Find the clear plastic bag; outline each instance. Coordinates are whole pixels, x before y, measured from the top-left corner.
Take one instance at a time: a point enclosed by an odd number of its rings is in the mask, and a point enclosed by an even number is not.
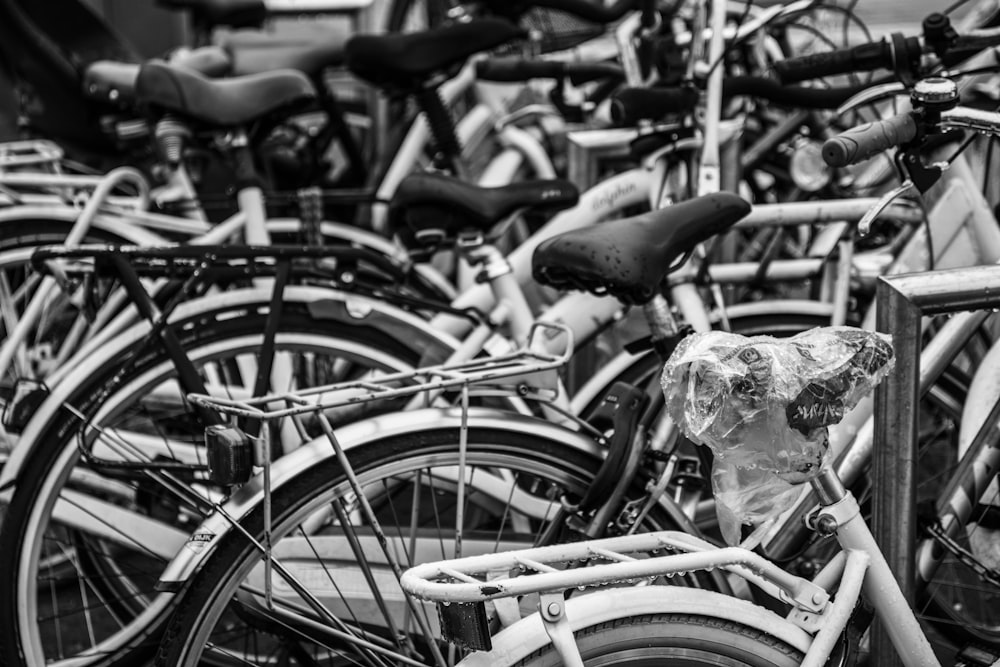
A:
[[[790,506],[801,490],[800,485],[815,477],[826,461],[828,426],[836,423],[891,369],[893,356],[889,336],[850,327],[823,327],[783,339],[766,336],[749,337],[723,332],[696,333],[682,341],[666,363],[661,379],[669,414],[692,441],[710,447],[714,455],[712,478],[718,516],[724,539],[730,544],[738,544],[741,524],[757,524],[776,517]]]

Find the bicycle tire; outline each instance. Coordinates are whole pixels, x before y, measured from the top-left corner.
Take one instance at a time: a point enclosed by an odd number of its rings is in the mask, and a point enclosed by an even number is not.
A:
[[[54,530],[53,510],[59,497],[68,491],[70,475],[95,472],[80,464],[76,420],[64,407],[70,405],[85,415],[101,406],[95,419],[106,426],[123,415],[130,406],[140,408],[128,415],[135,421],[143,418],[143,399],[155,397],[149,388],[164,386],[177,372],[162,354],[151,353],[138,358],[111,394],[106,396],[121,368],[120,350],[112,346],[84,383],[75,386],[57,408],[42,408],[44,426],[39,430],[27,460],[18,471],[17,486],[8,505],[0,532],[4,536],[0,551],[4,591],[8,591],[0,605],[0,664],[43,661],[46,649],[64,651],[58,640],[58,628],[68,623],[54,615],[44,617],[47,627],[41,629],[35,608],[46,585],[39,569],[46,546],[61,550],[59,530]],[[360,323],[354,330],[333,330],[329,321],[311,316],[308,301],[286,302],[276,342],[277,348],[316,355],[313,361],[333,364],[345,359],[346,368],[337,367],[337,371],[360,371],[349,366],[353,361],[395,371],[414,367],[424,351],[415,337],[396,337]],[[230,358],[234,365],[253,356],[261,341],[268,302],[221,306],[216,311],[197,313],[176,327],[189,356],[200,364]],[[93,656],[87,665],[135,664],[136,651],[150,653],[155,646],[156,617],[151,628],[114,628],[120,621],[111,614],[104,639],[112,638],[107,655]],[[151,415],[145,434],[161,437],[165,450],[180,432],[193,440],[200,437],[201,424],[192,418],[186,422],[167,412],[167,416],[175,418],[160,435]],[[123,502],[135,502],[140,496],[131,487],[125,491],[122,480],[109,477],[99,480]],[[114,573],[120,559],[98,551],[110,542],[96,540],[87,554]],[[163,511],[156,486],[141,489],[148,513]],[[156,574],[139,572],[123,585],[123,592],[141,578],[148,593]],[[118,614],[147,613],[145,602],[130,604],[126,597]],[[185,509],[179,503],[167,504],[165,509],[183,517]],[[132,433],[143,425],[129,424]],[[78,584],[89,580],[81,573]],[[53,587],[67,582],[48,582]],[[87,618],[76,618],[82,626]]]
[[[478,487],[470,483],[465,526],[478,529],[463,535],[462,542],[468,549],[511,547],[511,542],[529,542],[540,533],[542,521],[552,514],[562,492],[583,490],[598,468],[599,459],[550,438],[470,427],[466,461],[477,468],[466,474],[470,481],[481,475]],[[234,595],[243,588],[244,578],[256,568],[259,556],[247,534],[258,540],[263,530],[263,511],[259,505],[240,522],[240,530],[231,531],[185,587],[185,591],[166,632],[155,662],[159,665],[195,665],[201,660],[225,662],[227,656],[244,664],[255,664],[247,652],[234,656],[219,655],[229,646],[274,646],[272,642],[237,637],[239,628],[231,627],[233,607],[252,619],[260,630],[267,622],[247,611],[246,596],[234,602]],[[411,494],[418,485],[411,480],[433,480],[438,469],[437,479],[446,479],[446,472],[458,465],[455,428],[444,428],[425,432],[390,436],[350,450],[351,464],[379,512],[380,520],[399,518],[409,521],[410,515],[388,510],[382,489],[390,488],[419,509],[423,508],[423,494]],[[304,519],[312,520],[318,508],[341,497],[353,497],[338,463],[332,458],[303,471],[275,491],[272,503],[275,552],[284,550],[279,536],[297,535],[309,543],[317,535],[314,553],[330,554],[334,549],[317,532],[295,531],[295,526]],[[387,539],[405,543],[414,536],[408,526],[416,524],[423,545],[434,543],[434,553],[446,557],[443,533],[454,536],[454,523],[442,525],[437,514],[433,523],[387,524]],[[379,628],[387,635],[389,626],[359,612],[355,616],[339,611],[350,604],[330,592],[337,584],[335,570],[327,587],[313,589],[331,595],[322,599],[329,609],[336,608],[348,623],[355,622],[373,633]],[[490,494],[483,477],[504,478],[504,471],[512,476],[509,499],[517,490],[522,501],[528,493],[535,504],[533,519],[523,503],[520,510],[499,503],[506,492]],[[310,574],[310,581],[326,583],[325,563],[301,565],[303,548],[299,547],[294,566]],[[435,512],[451,499],[442,482],[421,483],[420,491],[431,489]],[[425,638],[415,637],[414,645],[426,648],[429,644]],[[212,656],[203,656],[203,647],[211,640]],[[315,647],[297,647],[308,652]],[[348,575],[344,573],[339,582],[340,586]],[[388,585],[379,580],[380,589]]]
[[[682,614],[652,614],[641,616],[627,616],[583,629],[574,633],[585,665],[662,665],[667,661],[672,665],[696,665],[764,667],[801,664],[803,656],[800,652],[768,634],[732,621]],[[551,644],[516,663],[515,667],[556,667],[563,663]]]
[[[17,312],[19,316],[27,302],[32,283],[37,282],[38,275],[32,273],[28,265],[32,252],[39,247],[63,243],[73,225],[72,221],[40,216],[30,218],[4,219],[0,226],[0,297],[3,301],[6,315]],[[139,238],[144,238],[150,234],[140,234],[135,238],[126,238],[112,231],[95,226],[87,234],[82,242],[108,244],[132,244]],[[55,314],[63,320],[55,323],[52,318],[45,322],[50,328],[48,335],[35,326],[32,338],[36,343],[50,343],[53,335],[51,329],[66,329],[66,316],[72,317],[72,313],[64,312]],[[7,317],[0,319],[0,343],[8,336]],[[3,384],[13,383],[16,379],[8,368],[3,379]],[[49,312],[56,310],[50,307]]]

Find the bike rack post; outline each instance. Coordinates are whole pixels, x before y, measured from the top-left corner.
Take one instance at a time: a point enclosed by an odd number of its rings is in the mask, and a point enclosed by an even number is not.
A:
[[[891,334],[896,357],[896,367],[875,390],[875,426],[872,476],[879,481],[873,488],[873,533],[908,602],[913,603],[915,584],[914,544],[916,539],[916,466],[921,337],[921,319],[925,316],[1000,307],[1000,266],[988,265],[968,268],[901,275],[881,278],[877,287],[877,331]],[[891,666],[902,665],[885,632],[876,626],[872,646],[872,664]]]

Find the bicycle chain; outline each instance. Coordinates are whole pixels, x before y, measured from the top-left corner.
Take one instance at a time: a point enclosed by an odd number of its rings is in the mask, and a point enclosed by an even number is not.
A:
[[[979,576],[985,582],[1000,588],[1000,572],[988,567],[980,561],[970,552],[965,549],[953,539],[947,535],[940,522],[935,521],[924,526],[924,530],[939,543],[942,547]]]

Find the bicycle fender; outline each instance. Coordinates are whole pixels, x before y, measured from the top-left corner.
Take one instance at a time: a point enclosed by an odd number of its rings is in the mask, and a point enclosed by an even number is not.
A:
[[[287,286],[284,295],[284,303],[301,302],[308,304],[316,317],[336,322],[370,325],[410,343],[421,340],[426,346],[426,354],[445,355],[457,347],[457,341],[435,330],[424,320],[415,315],[376,300],[318,287]],[[17,477],[25,462],[31,460],[34,442],[81,380],[101,367],[110,359],[119,358],[127,348],[149,333],[150,324],[143,321],[118,334],[111,340],[94,347],[85,344],[63,367],[70,370],[50,387],[50,394],[25,426],[7,461],[0,470],[0,501],[7,502],[15,490]],[[171,322],[195,317],[202,312],[211,312],[224,305],[236,308],[249,304],[267,302],[270,297],[270,287],[230,291],[206,297],[180,305],[171,316]]]
[[[811,644],[812,637],[802,629],[773,612],[748,601],[705,590],[675,586],[647,586],[604,590],[570,598],[565,604],[565,613],[574,632],[597,624],[624,618],[649,614],[684,614],[735,622],[764,632],[805,653]],[[491,637],[493,648],[490,652],[473,652],[458,664],[464,667],[492,667],[514,664],[551,643],[539,614],[535,613],[509,626]]]
[[[258,474],[233,494],[226,503],[209,516],[194,530],[182,549],[165,568],[157,585],[157,591],[176,592],[195,573],[234,526],[263,500],[263,479]],[[374,440],[401,434],[449,428],[459,429],[462,423],[461,408],[431,409],[383,415],[351,424],[337,430],[336,434],[340,444],[345,450],[363,445]],[[576,448],[592,456],[602,456],[593,439],[543,420],[526,416],[514,416],[510,412],[481,408],[469,408],[468,428],[485,428],[551,439]],[[274,462],[271,467],[271,489],[277,490],[307,469],[335,457],[335,453],[326,437],[321,437],[293,451]]]
[[[125,241],[137,245],[170,245],[169,241],[164,237],[120,216],[98,214],[91,223],[91,228],[113,234]],[[0,225],[22,221],[34,220],[63,222],[67,223],[68,228],[76,221],[80,214],[80,210],[73,207],[53,205],[49,206],[37,205],[23,205],[13,207],[0,211]]]
[[[404,263],[410,262],[407,250],[386,237],[356,226],[323,220],[320,224],[320,231],[325,239],[338,239],[352,245],[357,245],[380,253]],[[455,290],[448,278],[430,264],[420,263],[413,266],[413,271],[450,298],[454,298]],[[277,218],[267,220],[267,227],[270,233],[289,233],[298,232],[302,226],[302,221],[294,218]]]
[[[832,317],[832,304],[815,302],[810,300],[788,300],[762,301],[729,306],[726,310],[730,322],[738,322],[740,318],[782,315],[801,315],[809,317],[826,318]],[[572,396],[571,409],[574,414],[578,414],[588,405],[597,399],[603,391],[633,364],[639,356],[628,352],[622,352],[606,363]],[[717,314],[713,314],[713,322],[718,320]]]

